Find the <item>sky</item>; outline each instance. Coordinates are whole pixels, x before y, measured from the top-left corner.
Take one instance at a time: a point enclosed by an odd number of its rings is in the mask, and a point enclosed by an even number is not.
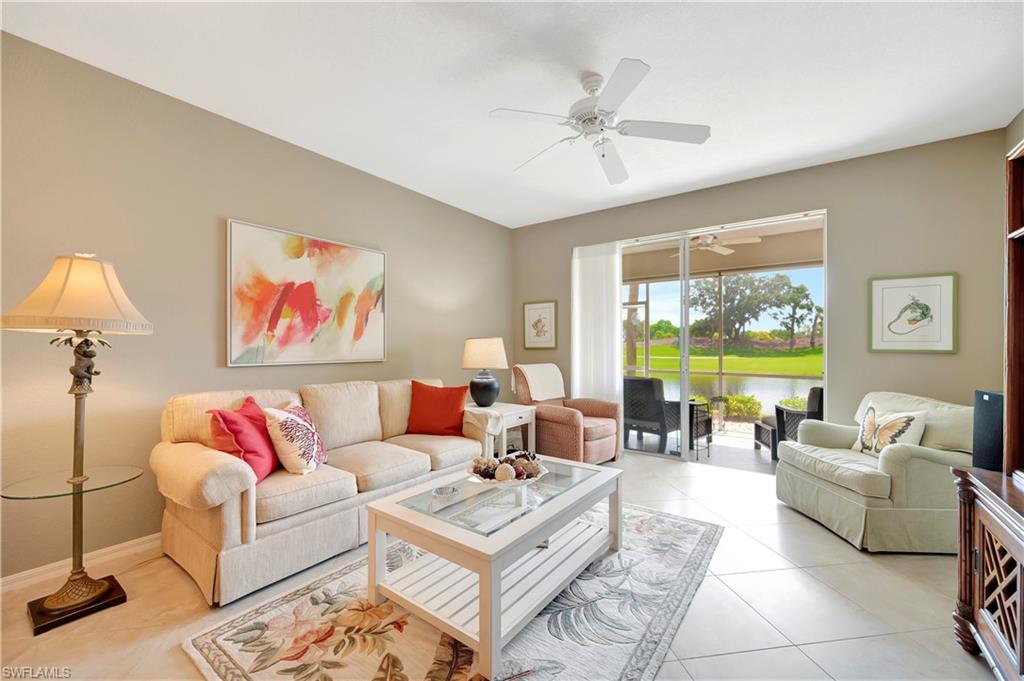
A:
[[[662,319],[667,319],[677,326],[680,320],[679,282],[658,282],[650,284],[650,320],[652,324]],[[812,298],[817,305],[824,305],[824,274],[822,266],[810,268],[784,270],[794,285],[804,284],[809,290]],[[779,327],[779,322],[766,313],[751,324],[748,330],[770,330]],[[691,321],[697,318],[691,310]]]

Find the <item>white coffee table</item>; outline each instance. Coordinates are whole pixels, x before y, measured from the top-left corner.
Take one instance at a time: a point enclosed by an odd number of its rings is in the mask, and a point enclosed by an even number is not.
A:
[[[369,537],[368,598],[376,605],[389,598],[480,653],[480,673],[491,679],[501,670],[501,648],[597,557],[620,548],[622,529],[621,470],[542,457],[549,474],[524,488],[501,488],[477,482],[465,473],[453,474],[367,504]],[[429,552],[388,574],[384,556],[389,534]],[[608,528],[581,521],[582,514],[604,499],[608,499]],[[443,501],[431,492],[442,485],[458,488],[457,496]]]

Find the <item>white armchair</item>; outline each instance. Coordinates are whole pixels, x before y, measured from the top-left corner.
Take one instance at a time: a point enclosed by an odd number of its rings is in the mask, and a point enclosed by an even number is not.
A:
[[[854,545],[872,551],[955,553],[957,549],[957,500],[950,466],[971,464],[973,408],[899,393],[879,392],[866,394],[854,418],[859,424],[869,403],[881,412],[927,411],[925,429],[920,445],[892,444],[877,454],[853,450],[859,427],[807,420],[800,425],[797,442],[780,442],[776,481],[778,498],[806,515],[812,517]]]

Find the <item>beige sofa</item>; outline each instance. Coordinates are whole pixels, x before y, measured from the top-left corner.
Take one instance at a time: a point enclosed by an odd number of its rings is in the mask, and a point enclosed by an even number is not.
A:
[[[880,413],[927,411],[926,424],[920,445],[896,444],[887,446],[877,455],[852,450],[859,427],[809,420],[800,423],[797,442],[780,441],[776,483],[778,499],[818,521],[855,546],[873,551],[957,553],[957,498],[949,466],[971,464],[973,408],[894,392],[874,392],[864,396],[854,418],[858,425],[871,402]]]
[[[474,423],[466,422],[462,437],[406,434],[411,400],[410,380],[380,382],[362,381],[303,386],[299,389],[209,392],[171,397],[162,414],[161,441],[151,452],[150,463],[166,502],[162,523],[162,549],[191,575],[210,604],[224,604],[367,541],[365,503],[412,485],[463,469],[482,451],[482,433]],[[207,409],[237,408],[248,394],[264,407],[301,402],[316,423],[327,451],[327,463],[308,475],[294,475],[280,468],[258,484],[251,468],[240,459],[212,448]],[[440,380],[423,380],[433,385],[442,385]]]

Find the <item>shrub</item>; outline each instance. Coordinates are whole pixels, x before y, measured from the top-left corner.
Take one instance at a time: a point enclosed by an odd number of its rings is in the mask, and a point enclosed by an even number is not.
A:
[[[758,418],[761,414],[763,404],[752,395],[736,394],[730,394],[725,396],[725,402],[726,414],[728,417],[751,418]]]
[[[743,333],[744,337],[749,340],[760,341],[770,341],[776,339],[772,332],[760,330],[750,330]]]
[[[689,397],[690,401],[703,404],[708,402],[708,398],[702,395],[695,394],[691,393]]]
[[[806,396],[792,396],[779,400],[778,404],[792,409],[807,410],[807,400]]]

